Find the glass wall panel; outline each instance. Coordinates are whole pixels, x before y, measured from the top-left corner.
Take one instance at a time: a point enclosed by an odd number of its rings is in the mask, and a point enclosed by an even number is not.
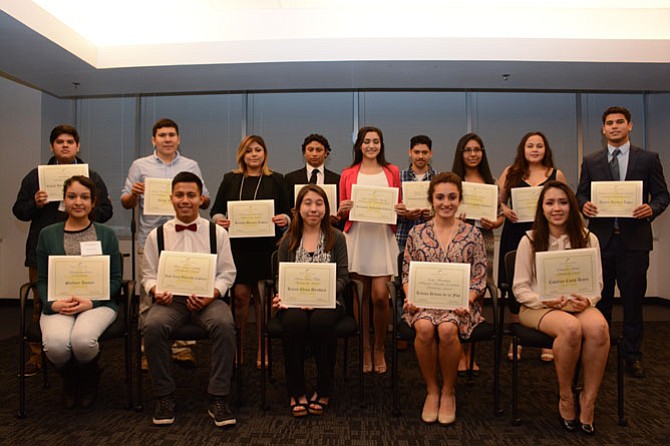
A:
[[[329,169],[339,173],[345,167],[351,164],[353,108],[355,92],[302,92],[298,93],[258,93],[249,95],[249,133],[261,135],[267,143],[269,152],[269,164],[272,169],[284,174],[297,169],[305,165],[301,150],[301,145],[305,137],[312,133],[322,134],[328,139],[332,150],[326,164]]]
[[[552,151],[555,166],[564,172],[570,185],[575,188],[577,184],[577,167],[578,151],[576,97],[574,93],[536,93],[514,92],[483,92],[473,94],[473,131],[481,136],[487,149],[487,154],[494,176],[499,177],[506,166],[510,165],[514,160],[519,142],[527,132],[540,131],[546,136]]]
[[[467,126],[466,103],[466,94],[461,92],[362,92],[360,96],[360,126],[371,125],[380,128],[384,134],[384,138],[387,160],[406,170],[409,165],[408,151],[410,138],[415,135],[427,134],[433,140],[433,167],[438,171],[447,171],[451,169],[457,140],[466,132]]]

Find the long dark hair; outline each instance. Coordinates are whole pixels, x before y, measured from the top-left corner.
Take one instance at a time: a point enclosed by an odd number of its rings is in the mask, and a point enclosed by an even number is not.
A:
[[[315,184],[306,184],[299,192],[296,199],[296,203],[295,207],[296,211],[289,228],[284,237],[288,237],[289,243],[289,251],[295,251],[299,246],[302,238],[304,222],[300,213],[300,208],[303,200],[307,193],[314,192],[323,198],[325,207],[325,214],[321,221],[320,226],[321,231],[324,236],[324,252],[332,251],[335,241],[334,231],[330,223],[330,207],[327,195],[321,187]]]
[[[369,132],[374,132],[378,134],[380,141],[380,151],[376,158],[378,163],[383,167],[387,166],[389,163],[386,161],[384,153],[385,153],[385,148],[384,144],[383,135],[380,129],[375,127],[370,126],[366,126],[359,129],[356,140],[353,147],[353,152],[354,160],[352,166],[356,165],[361,163],[363,158],[361,147],[365,138],[365,135]]]
[[[520,181],[529,176],[529,164],[525,156],[525,144],[529,138],[536,135],[541,137],[543,139],[545,150],[545,154],[541,164],[548,169],[554,168],[552,152],[548,141],[544,134],[538,131],[530,132],[523,136],[517,148],[517,153],[514,162],[509,168],[504,186],[506,192],[509,192],[511,188],[516,186]]]
[[[465,146],[469,141],[474,140],[479,144],[482,150],[482,158],[477,168],[478,171],[486,184],[495,184],[490,168],[487,157],[484,144],[481,138],[476,133],[467,133],[459,139],[457,144],[451,171],[463,178],[464,180],[466,171],[463,159]]]
[[[570,243],[571,249],[585,248],[589,246],[589,236],[586,230],[580,213],[579,206],[575,195],[568,185],[559,181],[553,180],[545,184],[538,199],[538,203],[534,221],[532,228],[534,232],[531,242],[534,252],[538,252],[547,251],[549,247],[549,224],[544,214],[543,207],[543,203],[546,192],[550,189],[558,189],[564,192],[568,198],[569,208],[569,213],[566,225],[566,230]]]

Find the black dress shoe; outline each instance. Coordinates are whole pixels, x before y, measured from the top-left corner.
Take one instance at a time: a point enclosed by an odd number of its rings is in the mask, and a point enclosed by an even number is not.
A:
[[[632,377],[640,379],[646,377],[642,365],[641,360],[637,359],[638,360],[625,360],[625,369],[628,374]]]
[[[586,434],[589,435],[595,435],[595,429],[593,424],[587,423],[581,423],[581,431]]]
[[[564,419],[559,413],[559,417],[560,423],[563,428],[564,429],[569,432],[574,432],[576,431],[582,426],[578,419],[574,419],[572,420]]]

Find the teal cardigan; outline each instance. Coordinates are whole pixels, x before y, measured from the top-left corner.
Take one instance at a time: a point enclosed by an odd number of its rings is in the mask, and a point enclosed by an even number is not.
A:
[[[37,265],[38,269],[37,290],[42,302],[44,314],[56,314],[52,309],[52,302],[47,301],[48,261],[49,255],[66,255],[64,248],[64,228],[65,222],[60,222],[48,226],[42,229],[39,235],[37,247]],[[103,255],[110,255],[110,293],[111,299],[107,301],[93,301],[93,308],[105,306],[117,311],[118,307],[115,300],[119,295],[122,283],[121,258],[116,235],[110,227],[93,222],[96,231],[97,239],[101,242]]]

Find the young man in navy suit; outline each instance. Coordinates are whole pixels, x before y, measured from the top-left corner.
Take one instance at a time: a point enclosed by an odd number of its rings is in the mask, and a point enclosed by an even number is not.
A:
[[[644,378],[641,348],[643,333],[643,305],[647,284],[647,271],[649,264],[649,253],[653,244],[651,222],[667,208],[670,198],[658,154],[632,145],[629,138],[632,128],[631,113],[623,107],[610,107],[603,114],[602,130],[607,142],[607,148],[584,157],[577,195],[584,216],[589,218],[589,229],[598,236],[601,248],[604,287],[601,300],[597,306],[611,325],[615,280],[619,288],[624,315],[623,330],[623,348],[626,370],[632,377]],[[619,181],[630,181],[637,180],[643,182],[643,204],[637,207],[629,218],[598,218],[598,207],[591,200],[591,181]]]

